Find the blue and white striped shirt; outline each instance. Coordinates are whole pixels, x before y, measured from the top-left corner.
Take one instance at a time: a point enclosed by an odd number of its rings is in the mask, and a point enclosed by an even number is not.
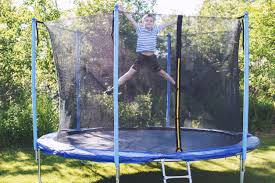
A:
[[[138,25],[136,30],[137,36],[137,43],[136,52],[150,51],[154,52],[156,50],[157,42],[157,36],[158,34],[161,30],[161,28],[157,26],[155,26],[150,30],[146,29],[146,28],[139,25]]]

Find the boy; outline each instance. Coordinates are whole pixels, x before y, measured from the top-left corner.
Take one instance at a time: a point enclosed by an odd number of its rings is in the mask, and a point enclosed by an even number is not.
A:
[[[123,85],[126,81],[132,78],[136,72],[139,72],[142,67],[149,67],[152,71],[157,73],[165,79],[169,81],[174,85],[175,85],[175,83],[174,79],[163,70],[158,63],[156,55],[154,53],[156,49],[157,41],[157,36],[160,31],[168,26],[172,25],[172,24],[176,23],[176,20],[159,26],[154,25],[154,19],[152,15],[148,14],[143,16],[141,23],[142,24],[138,24],[129,14],[125,12],[122,6],[120,5],[119,7],[131,23],[136,30],[137,36],[138,36],[137,41],[136,51],[137,53],[137,58],[135,62],[131,67],[128,72],[127,72],[122,76],[119,78],[118,82],[118,86],[119,86]],[[106,94],[111,95],[113,92],[113,88],[110,88],[105,91]]]

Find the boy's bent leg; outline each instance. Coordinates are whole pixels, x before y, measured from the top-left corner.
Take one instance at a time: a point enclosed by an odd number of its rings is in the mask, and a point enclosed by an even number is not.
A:
[[[131,67],[129,70],[130,71],[127,71],[124,75],[119,78],[118,82],[118,86],[119,86],[123,85],[126,81],[132,78],[133,76],[137,71]]]
[[[137,71],[131,67],[124,75],[119,78],[118,83],[118,87],[119,87],[124,84],[127,80],[131,79],[133,76]],[[113,93],[113,87],[111,87],[107,89],[104,93],[106,93],[108,95],[112,95]]]
[[[168,81],[170,81],[174,86],[175,84],[175,82],[173,78],[162,69],[158,72],[158,74]]]

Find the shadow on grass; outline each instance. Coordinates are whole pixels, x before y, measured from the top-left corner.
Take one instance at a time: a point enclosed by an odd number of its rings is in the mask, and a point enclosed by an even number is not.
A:
[[[192,177],[193,183],[197,183],[201,182],[208,183],[228,183],[239,182],[240,178],[239,177],[239,172],[237,171],[228,171],[224,172],[210,171],[201,170],[197,168],[193,167],[192,168]],[[142,182],[147,183],[159,183],[163,181],[162,172],[160,171],[156,171],[158,172],[143,172],[134,174],[126,175],[121,175],[120,180],[123,183],[138,183]],[[262,169],[253,169],[249,168],[248,170],[247,168],[247,172],[245,175],[245,182],[254,183],[273,183],[275,180],[265,175],[258,175],[259,170],[260,171],[265,171]],[[167,169],[167,175],[185,175],[186,171],[176,169],[168,168]],[[98,181],[95,183],[115,183],[115,178],[114,176],[110,178],[105,178]],[[188,179],[171,179],[166,182],[169,183],[189,183]]]
[[[1,150],[0,153],[0,176],[8,174],[9,175],[24,175],[37,174],[37,163],[35,160],[35,154],[33,150],[29,149],[19,149],[13,150],[9,149],[7,150]],[[48,155],[41,153],[41,162],[42,170],[45,175],[46,173],[59,172],[61,176],[61,173],[60,168],[59,170],[60,165],[64,165],[64,166],[73,168],[78,167],[83,167],[83,165],[80,161],[76,161],[71,159],[67,159],[56,156]],[[1,168],[1,164],[7,164],[11,166],[6,166],[6,168]],[[47,165],[47,168],[46,168],[42,166]],[[28,166],[30,168],[25,168]]]
[[[63,174],[57,166],[59,164],[63,164],[64,166],[76,169],[81,169],[86,172],[78,176],[87,177],[98,177],[100,180],[95,183],[115,183],[115,176],[110,177],[110,173],[106,172],[104,164],[92,163],[84,163],[80,161],[68,160],[63,158],[59,158],[54,156],[47,156],[43,155],[44,161],[42,165],[42,174],[58,173],[62,177],[70,175]],[[161,183],[163,179],[162,175],[160,163],[149,163],[141,166],[129,165],[125,165],[128,167],[140,173],[125,174],[128,173],[122,171],[121,180],[122,183],[138,183],[142,182],[147,183]],[[210,171],[202,170],[197,167],[191,166],[193,182],[218,183],[222,182],[225,183],[239,182],[239,172],[234,170],[221,172],[217,171]],[[267,176],[266,168],[246,168],[246,182],[253,183],[274,183],[274,178]],[[37,174],[37,169],[25,170],[21,167],[17,167],[10,170],[0,170],[0,175],[7,174],[12,175],[33,174],[33,175]],[[168,175],[182,175],[186,174],[186,170],[181,170],[167,166],[166,169]],[[20,161],[24,164],[28,163],[36,166],[32,153],[27,153],[30,159],[22,160]],[[169,183],[188,183],[188,179],[175,179],[167,181]],[[1,157],[1,159],[6,159],[12,160],[12,157]],[[43,168],[44,162],[47,168]],[[156,171],[149,171],[152,169]],[[269,164],[273,167],[275,166]],[[148,171],[143,171],[145,169]],[[113,170],[114,173],[114,167]]]

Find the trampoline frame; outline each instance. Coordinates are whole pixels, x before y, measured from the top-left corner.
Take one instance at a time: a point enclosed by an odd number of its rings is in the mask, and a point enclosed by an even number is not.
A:
[[[245,167],[245,163],[247,151],[248,122],[249,96],[249,39],[248,16],[248,12],[245,12],[243,19],[244,27],[243,26],[244,42],[244,80],[243,103],[243,128],[242,147],[242,151],[240,155],[240,183],[244,182]],[[119,48],[118,44],[119,36],[119,11],[117,3],[114,9],[114,79],[113,84],[114,82],[114,134],[115,138],[114,143],[114,153],[116,172],[116,183],[119,183],[120,173],[119,150],[118,136],[119,130],[118,107],[118,54]],[[33,145],[35,153],[35,158],[38,163],[38,179],[39,183],[41,183],[41,164],[40,149],[37,144],[37,120],[36,97],[36,55],[37,33],[37,23],[42,23],[32,17],[32,108],[33,130]],[[173,178],[188,178],[190,183],[192,183],[191,170],[189,161],[186,162],[188,175],[182,176],[167,176],[165,172],[165,167],[164,163],[168,161],[179,161],[177,160],[172,160],[162,159],[159,160],[162,164],[163,179],[164,183],[166,183],[166,180]],[[169,121],[166,122],[169,123]]]

